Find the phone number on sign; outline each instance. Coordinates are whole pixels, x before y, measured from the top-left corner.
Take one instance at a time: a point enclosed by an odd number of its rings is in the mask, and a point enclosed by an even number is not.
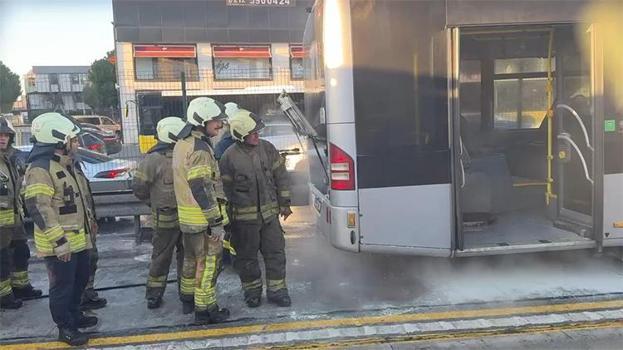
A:
[[[227,0],[227,5],[230,6],[282,6],[286,7],[291,6],[295,6],[295,0]]]

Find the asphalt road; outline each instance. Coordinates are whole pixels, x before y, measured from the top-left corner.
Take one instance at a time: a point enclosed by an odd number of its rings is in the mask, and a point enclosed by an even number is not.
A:
[[[436,310],[458,310],[465,308],[505,307],[530,304],[546,305],[562,301],[572,304],[576,301],[604,298],[623,298],[623,264],[607,257],[596,257],[589,251],[468,258],[454,260],[414,257],[356,254],[335,250],[315,229],[312,211],[305,207],[297,207],[294,216],[284,223],[287,245],[288,283],[293,302],[292,308],[280,308],[266,304],[256,309],[249,309],[244,305],[239,280],[230,266],[218,278],[218,301],[231,310],[231,321],[227,327],[288,322],[309,322],[315,320],[338,320],[344,317],[368,317],[426,313]],[[100,323],[88,331],[97,337],[135,335],[147,332],[193,330],[192,315],[182,315],[175,286],[171,283],[165,294],[164,306],[157,310],[148,310],[143,296],[150,253],[149,242],[136,246],[131,231],[133,222],[122,219],[115,222],[103,223],[98,241],[101,258],[96,278],[96,287],[103,290],[99,293],[108,299],[110,305],[94,312],[100,319]],[[27,302],[21,310],[0,312],[0,342],[53,340],[55,331],[45,298]],[[537,348],[548,344],[568,344],[571,330],[534,338],[534,342],[517,343],[519,348]],[[47,278],[44,266],[40,259],[33,259],[30,270],[33,283],[47,293]],[[459,341],[433,342],[438,346],[480,348],[478,338]],[[509,337],[486,338],[490,348],[506,348],[505,342],[516,343]],[[376,346],[403,346],[410,349],[410,343],[396,342]],[[621,335],[614,331],[608,335],[615,344]],[[583,339],[581,331],[575,338]],[[173,270],[169,279],[176,278]],[[576,342],[581,349],[583,342]]]

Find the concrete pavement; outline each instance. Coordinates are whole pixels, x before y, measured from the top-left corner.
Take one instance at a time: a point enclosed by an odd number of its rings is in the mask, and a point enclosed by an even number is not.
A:
[[[231,321],[224,327],[333,319],[439,311],[450,311],[465,308],[503,307],[607,299],[623,297],[623,270],[621,264],[606,258],[598,259],[585,251],[462,259],[454,260],[356,254],[339,251],[329,245],[316,231],[310,209],[300,207],[295,209],[295,215],[284,224],[287,240],[288,268],[288,282],[294,306],[285,309],[265,304],[256,310],[244,307],[239,280],[230,267],[219,278],[219,303],[231,309]],[[146,279],[150,249],[149,244],[134,246],[130,221],[103,224],[98,244],[102,257],[96,279],[96,287],[106,289],[99,293],[110,301],[108,307],[94,312],[100,319],[100,323],[88,331],[97,337],[124,336],[146,333],[212,329],[217,327],[191,327],[192,315],[182,315],[174,285],[168,286],[163,307],[157,310],[147,310],[142,285]],[[47,306],[47,298],[27,302],[21,310],[0,312],[0,342],[26,342],[54,340],[56,333]],[[45,268],[40,261],[34,261],[31,267],[31,277],[37,286],[47,290]]]

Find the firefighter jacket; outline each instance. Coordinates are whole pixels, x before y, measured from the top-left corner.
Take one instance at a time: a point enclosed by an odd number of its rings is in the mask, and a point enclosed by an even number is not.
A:
[[[173,145],[164,143],[158,143],[148,151],[146,156],[140,163],[134,175],[132,183],[132,189],[136,197],[145,202],[152,208],[152,218],[154,221],[154,228],[170,229],[178,227],[177,210],[177,205],[173,183],[173,169],[172,167]]]
[[[279,214],[280,208],[289,207],[290,203],[289,177],[284,163],[284,159],[270,142],[261,139],[258,146],[252,146],[239,142],[227,149],[220,161],[220,166],[224,188],[232,212],[232,221],[255,221],[259,219],[269,221]]]
[[[214,157],[212,147],[208,137],[199,131],[186,132],[187,136],[183,136],[186,129],[180,134],[180,140],[175,144],[172,157],[174,190],[176,196],[180,228],[183,233],[196,233],[205,231],[210,227],[229,224],[225,204],[225,196],[223,192],[218,165]]]
[[[88,181],[77,162],[68,156],[54,154],[54,145],[48,146],[35,145],[29,157],[29,166],[25,175],[24,202],[27,210],[34,223],[34,235],[36,248],[39,256],[58,256],[69,253],[74,253],[92,248],[90,230],[96,219],[93,201]]]
[[[20,191],[22,178],[17,163],[16,151],[13,147],[9,147],[6,151],[0,151],[0,234],[12,234],[16,227],[21,230],[23,216],[22,203],[19,195]]]

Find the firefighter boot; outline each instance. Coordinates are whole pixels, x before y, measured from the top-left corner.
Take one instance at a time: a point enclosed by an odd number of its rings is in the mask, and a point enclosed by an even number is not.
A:
[[[267,291],[267,298],[269,302],[275,304],[280,307],[290,307],[291,305],[291,299],[290,297],[287,289],[281,289],[277,291]]]
[[[86,344],[88,341],[88,336],[75,329],[63,328],[59,328],[59,333],[58,340],[67,344],[71,346],[80,346]]]
[[[147,299],[147,305],[148,309],[155,309],[160,307],[162,303],[162,298],[158,297],[151,297]]]
[[[77,319],[77,327],[80,328],[87,328],[95,326],[98,322],[98,318],[94,316],[88,316],[84,314],[81,312]]]
[[[246,303],[249,308],[255,308],[260,306],[261,304],[261,300],[262,290],[261,288],[259,289],[244,290],[244,298]]]
[[[183,314],[189,314],[193,312],[194,310],[194,301],[182,301],[183,310]]]
[[[229,318],[230,314],[229,310],[225,308],[219,308],[218,306],[214,306],[214,307],[205,311],[199,311],[195,312],[195,324],[201,325],[221,323],[225,321]]]
[[[80,309],[84,311],[85,310],[91,310],[100,309],[106,306],[107,300],[98,296],[97,292],[93,289],[86,289],[83,294]]]
[[[15,297],[24,300],[29,300],[38,298],[42,296],[42,291],[38,289],[36,289],[30,284],[29,284],[24,287],[18,288],[20,287],[13,287],[13,291],[15,295]]]
[[[15,297],[13,293],[0,297],[0,309],[19,309],[23,304],[22,300]]]

